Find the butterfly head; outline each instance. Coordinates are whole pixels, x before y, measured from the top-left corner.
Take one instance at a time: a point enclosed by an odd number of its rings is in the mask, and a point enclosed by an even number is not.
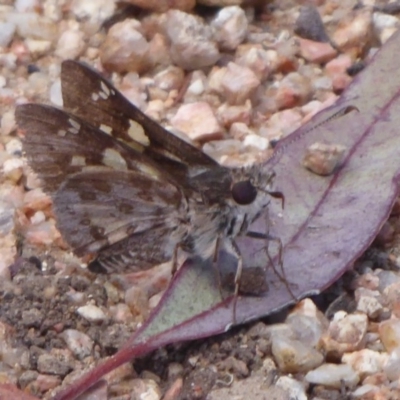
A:
[[[275,173],[263,165],[255,165],[250,167],[246,167],[232,171],[232,182],[230,188],[230,194],[231,198],[229,202],[231,209],[231,220],[234,221],[228,233],[234,236],[246,231],[249,225],[263,212],[270,202],[271,197],[280,197],[275,195],[275,192],[271,192]]]
[[[270,193],[275,175],[273,171],[264,169],[261,165],[255,165],[250,167],[245,167],[234,173],[230,190],[232,198],[236,204],[243,206],[249,205],[255,202],[258,196],[265,197],[265,195]]]

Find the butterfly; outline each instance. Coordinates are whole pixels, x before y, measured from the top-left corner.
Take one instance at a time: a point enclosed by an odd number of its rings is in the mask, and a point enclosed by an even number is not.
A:
[[[249,226],[268,206],[271,197],[282,197],[280,193],[271,191],[275,173],[264,164],[233,168],[223,166],[194,146],[171,133],[146,115],[124,97],[111,83],[92,68],[80,62],[68,60],[62,63],[61,76],[63,109],[41,104],[23,104],[16,108],[16,121],[22,136],[23,148],[30,166],[38,174],[44,189],[52,198],[58,229],[75,254],[87,260],[89,269],[96,272],[121,273],[139,271],[170,260],[175,264],[179,250],[204,259],[215,257],[221,244],[226,244],[237,254],[241,270],[241,255],[233,239],[248,233]]]

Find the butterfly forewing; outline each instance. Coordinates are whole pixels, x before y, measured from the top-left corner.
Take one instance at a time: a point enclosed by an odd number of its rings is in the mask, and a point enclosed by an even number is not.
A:
[[[148,117],[116,90],[112,84],[89,66],[73,60],[63,61],[61,75],[63,102],[65,108],[85,120],[98,127],[110,127],[114,137],[128,142],[132,140],[137,123],[142,127],[149,142],[147,151],[154,156],[159,156],[161,164],[165,158],[193,167],[213,167],[220,166],[214,160],[198,149],[167,131],[156,122]]]
[[[81,171],[91,166],[110,166],[110,168],[124,170],[129,169],[138,171],[156,178],[172,180],[171,176],[167,177],[167,172],[159,169],[156,163],[146,156],[103,132],[88,124],[84,121],[62,110],[49,106],[37,104],[27,104],[16,108],[16,118],[19,127],[25,131],[25,135],[23,139],[23,146],[28,158],[29,164],[42,180],[45,191],[51,194],[55,192],[63,181],[70,175]]]
[[[139,124],[148,140],[143,153],[156,162],[161,170],[165,170],[178,181],[184,191],[191,195],[193,190],[199,193],[211,204],[219,202],[229,195],[231,182],[229,170],[223,167],[207,155],[195,147],[169,132],[156,122],[149,118],[123,96],[111,83],[90,67],[77,61],[69,60],[63,62],[61,76],[64,107],[83,119],[102,129],[107,129],[116,139],[131,143]]]

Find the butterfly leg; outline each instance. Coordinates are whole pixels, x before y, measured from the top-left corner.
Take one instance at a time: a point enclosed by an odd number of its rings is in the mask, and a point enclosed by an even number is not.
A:
[[[234,293],[233,314],[233,324],[237,323],[236,322],[236,312],[237,300],[239,295],[240,281],[242,276],[243,266],[243,262],[242,257],[236,244],[232,241],[233,248],[235,248],[237,256],[238,256],[238,262],[234,281],[235,287]]]
[[[257,239],[264,240],[266,241],[266,245],[264,249],[267,256],[269,262],[274,272],[284,284],[292,297],[298,303],[298,299],[293,292],[288,281],[283,264],[283,247],[281,239],[277,237],[268,234],[257,232],[247,231],[246,236]],[[270,254],[268,248],[268,242],[273,241],[278,243],[278,263],[280,271],[278,271]]]
[[[171,273],[171,275],[173,278],[177,270],[178,264],[178,258],[179,244],[177,244],[174,249],[173,253],[172,262]]]
[[[218,256],[220,247],[221,239],[218,235],[215,244],[213,259],[213,266],[217,280],[218,284],[218,286],[221,298],[222,299],[224,298],[222,290],[221,276],[220,272],[218,268]]]
[[[229,249],[237,258],[237,264],[236,271],[233,283],[234,283],[234,287],[233,308],[233,325],[237,324],[236,323],[236,314],[237,302],[239,294],[240,286],[240,282],[242,277],[243,267],[243,262],[241,254],[239,249],[233,239],[228,239],[226,243],[228,243]]]

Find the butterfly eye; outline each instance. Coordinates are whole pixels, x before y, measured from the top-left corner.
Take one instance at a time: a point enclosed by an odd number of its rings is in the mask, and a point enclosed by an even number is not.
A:
[[[247,205],[252,203],[255,199],[257,195],[257,190],[255,186],[248,180],[240,181],[234,184],[231,189],[231,193],[232,197],[237,204],[242,205]]]

